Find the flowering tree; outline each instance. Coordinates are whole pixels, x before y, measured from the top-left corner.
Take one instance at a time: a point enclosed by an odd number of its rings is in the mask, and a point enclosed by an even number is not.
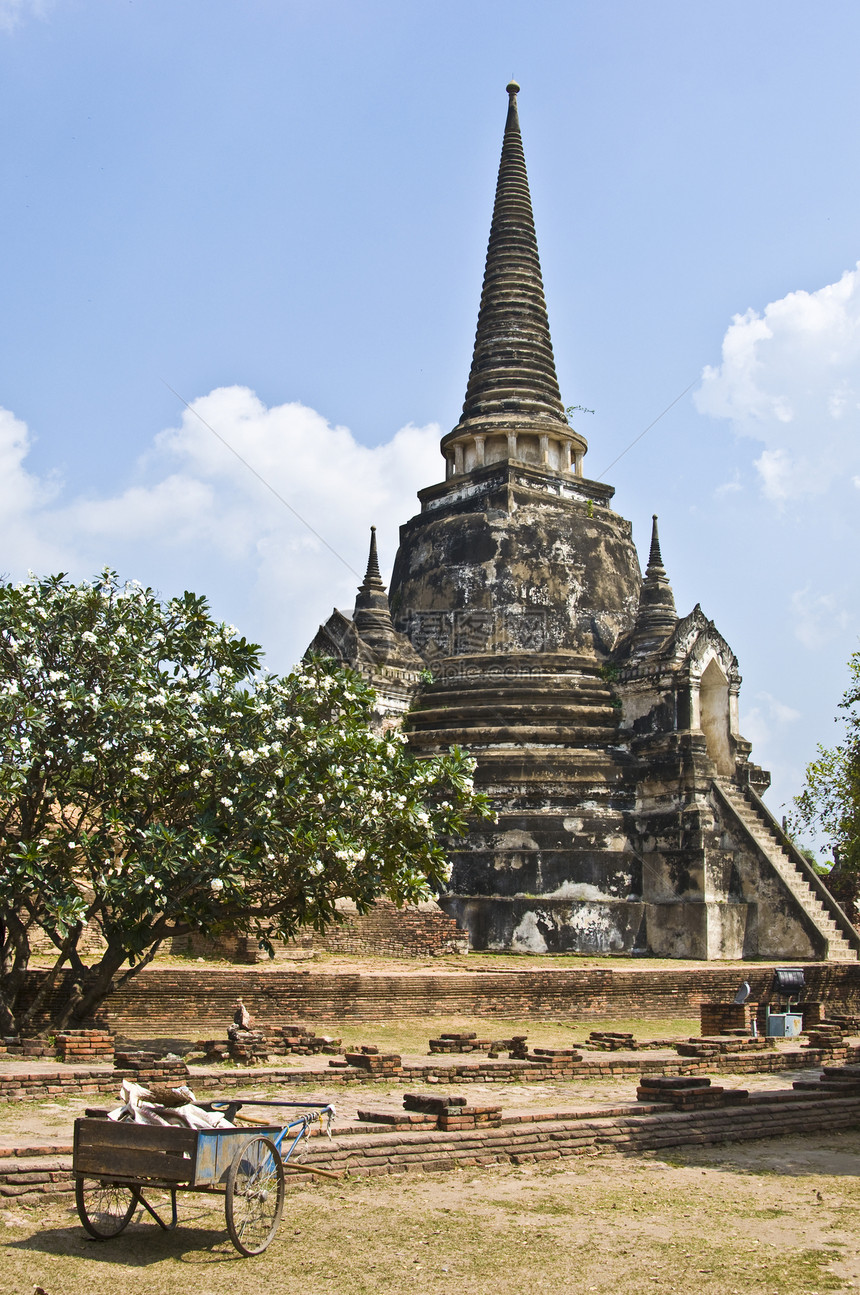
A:
[[[206,601],[190,593],[163,604],[148,590],[107,573],[93,582],[75,585],[60,576],[0,586],[0,1024],[3,1032],[26,1031],[47,1018],[56,1026],[89,1017],[108,993],[149,962],[166,937],[230,928],[270,937],[290,937],[304,923],[321,930],[337,918],[336,899],[351,898],[362,912],[382,893],[401,903],[425,898],[446,879],[445,840],[463,832],[467,815],[489,816],[486,799],[473,791],[471,759],[455,748],[448,756],[417,760],[397,733],[378,738],[368,727],[374,694],[360,679],[327,661],[311,660],[285,677],[259,674],[260,649],[211,619]],[[35,994],[28,970],[35,933],[56,952]],[[99,951],[88,958],[80,941],[85,928],[100,935]]]
[[[794,825],[800,828],[822,828],[829,838],[834,856],[834,866],[827,876],[827,886],[843,905],[856,925],[860,920],[860,652],[855,652],[849,660],[850,683],[838,707],[844,712],[845,735],[843,741],[831,749],[819,747],[816,759],[807,766],[805,789],[795,800]]]

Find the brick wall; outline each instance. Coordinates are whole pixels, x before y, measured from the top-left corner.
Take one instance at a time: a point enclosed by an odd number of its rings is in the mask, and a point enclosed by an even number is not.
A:
[[[232,1018],[236,998],[241,997],[259,1026],[274,1026],[288,1019],[309,1022],[388,1019],[399,1017],[471,1015],[517,1019],[559,1017],[563,1019],[626,1018],[650,1020],[698,1016],[701,1003],[731,1000],[737,988],[739,969],[713,967],[652,969],[637,967],[606,968],[430,972],[323,972],[307,969],[147,968],[107,1001],[101,1011],[110,1030],[137,1038],[158,1037],[197,1038],[221,1033]],[[860,964],[806,964],[806,997],[846,1011],[860,1008]],[[772,968],[749,966],[742,972],[752,987],[752,999],[765,1004],[770,999]],[[34,984],[42,973],[33,972]]]
[[[275,961],[288,959],[298,950],[315,951],[361,955],[412,958],[454,953],[467,954],[469,950],[469,935],[436,905],[409,906],[399,909],[392,901],[382,899],[376,902],[368,913],[362,915],[345,907],[341,912],[342,920],[322,935],[307,927],[295,940],[285,944],[275,942]],[[267,957],[260,950],[256,940],[243,935],[225,935],[215,939],[193,935],[174,939],[169,946],[172,953],[224,958],[240,964],[252,964]]]
[[[752,1032],[752,1021],[758,1019],[758,1003],[749,1000],[741,1005],[731,1003],[703,1003],[700,1007],[700,1027],[702,1036],[706,1037],[725,1034],[730,1031],[742,1029],[748,1034]]]
[[[379,900],[367,914],[348,913],[343,923],[333,927],[323,936],[311,932],[311,948],[341,953],[402,957],[419,957],[447,953],[469,953],[469,936],[455,921],[437,907],[409,906],[399,910],[390,900]]]

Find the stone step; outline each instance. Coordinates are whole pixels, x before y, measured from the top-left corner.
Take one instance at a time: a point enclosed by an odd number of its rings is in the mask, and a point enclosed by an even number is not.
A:
[[[409,732],[413,744],[430,744],[446,746],[454,743],[468,747],[504,744],[520,749],[525,746],[560,745],[572,748],[580,747],[601,749],[616,733],[616,729],[602,728],[549,726],[541,727],[530,726],[462,727],[459,716],[451,716],[451,726],[424,729],[420,724],[410,727]]]
[[[824,903],[811,886],[794,860],[787,852],[772,825],[763,819],[742,793],[727,780],[719,779],[719,785],[735,813],[793,894],[812,919],[821,935],[827,940],[828,958],[834,961],[858,961],[857,953],[841,933],[839,924],[830,914]]]
[[[503,705],[497,699],[483,704],[459,701],[457,707],[457,719],[463,723],[490,723],[502,716],[507,724],[521,719],[534,724],[542,722],[558,723],[566,720],[577,726],[599,727],[604,726],[615,728],[617,724],[617,710],[610,706],[585,706],[576,702],[559,701],[553,702],[524,701],[520,704],[512,705],[506,700]],[[410,714],[410,722],[432,725],[440,721],[447,722],[451,713],[450,708],[435,706],[416,707]]]

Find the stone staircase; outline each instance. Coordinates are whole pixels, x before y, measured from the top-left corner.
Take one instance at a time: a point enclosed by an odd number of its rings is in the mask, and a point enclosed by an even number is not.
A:
[[[821,883],[820,889],[831,903],[824,902],[814,881],[810,882],[801,864],[786,847],[783,835],[764,804],[752,792],[743,790],[728,778],[716,777],[714,785],[722,801],[775,870],[789,891],[809,916],[825,942],[825,959],[838,962],[857,962],[860,937],[836,902]]]

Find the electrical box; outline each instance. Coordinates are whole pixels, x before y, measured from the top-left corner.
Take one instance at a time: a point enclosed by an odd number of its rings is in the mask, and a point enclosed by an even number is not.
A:
[[[793,1012],[785,1012],[781,1013],[769,1013],[767,1019],[767,1037],[780,1037],[791,1038],[798,1037],[802,1034],[803,1021],[802,1014]]]

